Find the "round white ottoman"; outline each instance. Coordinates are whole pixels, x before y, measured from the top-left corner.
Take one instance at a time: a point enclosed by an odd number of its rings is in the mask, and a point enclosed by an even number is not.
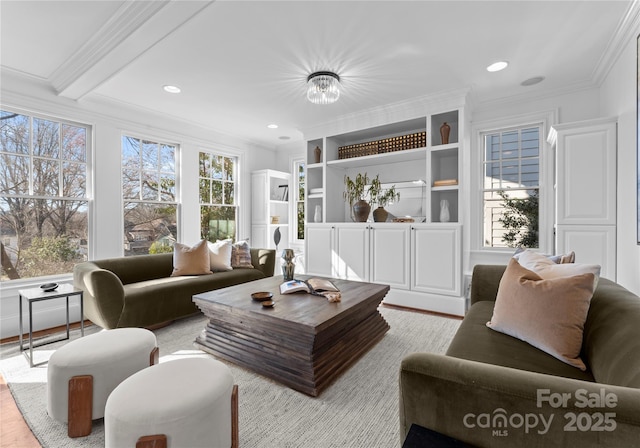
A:
[[[144,446],[153,446],[157,442],[171,448],[227,448],[237,445],[237,387],[233,383],[233,377],[228,367],[219,361],[209,358],[186,358],[162,363],[136,373],[121,383],[108,398],[105,411],[105,448],[114,448]]]
[[[87,436],[91,431],[91,420],[103,417],[108,396],[123,380],[135,373],[158,362],[158,351],[154,332],[140,328],[122,328],[103,331],[74,340],[54,352],[50,358],[48,365],[47,398],[47,412],[54,419],[68,424],[68,437]]]

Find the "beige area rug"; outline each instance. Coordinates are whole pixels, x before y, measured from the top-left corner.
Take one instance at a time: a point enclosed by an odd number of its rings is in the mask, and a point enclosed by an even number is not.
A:
[[[314,398],[295,391],[247,370],[227,362],[239,387],[240,443],[241,448],[339,448],[385,448],[400,447],[398,408],[398,372],[402,358],[412,352],[444,353],[459,325],[460,320],[382,307],[381,312],[391,328],[383,339],[318,397]],[[94,421],[92,434],[84,438],[70,439],[66,436],[66,425],[58,423],[49,418],[46,411],[46,365],[30,369],[26,359],[18,350],[18,343],[2,345],[1,349],[0,370],[29,426],[45,448],[104,447],[104,427],[102,419]],[[189,356],[211,356],[194,348],[193,340],[205,326],[205,317],[198,316],[180,320],[167,327],[155,331],[160,346],[161,362]],[[36,362],[47,359],[64,341],[37,349]],[[72,339],[78,338],[78,330],[73,332]],[[93,325],[87,333],[98,331]]]

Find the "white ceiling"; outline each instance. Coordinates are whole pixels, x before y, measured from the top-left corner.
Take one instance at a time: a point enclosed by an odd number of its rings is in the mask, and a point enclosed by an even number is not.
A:
[[[474,101],[481,103],[516,96],[529,97],[599,84],[614,53],[615,41],[636,6],[633,1],[254,1],[17,1],[1,0],[1,69],[45,80],[59,95],[80,101],[95,96],[186,120],[270,147],[302,138],[301,130],[352,113],[454,89],[469,88]],[[341,76],[343,88],[339,102],[331,105],[314,105],[305,100],[306,75],[317,70],[333,70]],[[497,60],[509,60],[510,66],[502,72],[488,73],[484,67]],[[536,86],[524,87],[519,83],[536,75],[547,78]],[[161,86],[173,83],[183,90],[178,96],[165,93]],[[278,130],[266,129],[271,122],[279,125]]]

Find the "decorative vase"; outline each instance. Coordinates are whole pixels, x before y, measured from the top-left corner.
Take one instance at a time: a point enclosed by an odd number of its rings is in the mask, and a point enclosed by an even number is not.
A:
[[[315,207],[314,222],[317,223],[321,223],[322,221],[322,210],[321,205],[316,205]]]
[[[449,207],[449,201],[444,199],[440,201],[440,222],[449,222],[450,218]]]
[[[441,143],[444,144],[449,144],[450,127],[445,121],[440,128],[441,139]]]
[[[386,221],[388,217],[388,212],[381,206],[376,208],[373,212],[373,216],[374,222],[386,222]]]
[[[353,220],[356,222],[366,222],[368,218],[371,208],[367,202],[363,200],[359,200],[352,206],[353,216]]]
[[[288,281],[293,280],[294,276],[295,269],[295,265],[292,261],[295,255],[293,249],[285,249],[282,253],[282,257],[284,261],[282,265],[282,269],[284,281]]]
[[[321,157],[322,151],[320,147],[318,146],[316,146],[316,147],[314,150],[315,163],[320,163],[321,161]]]

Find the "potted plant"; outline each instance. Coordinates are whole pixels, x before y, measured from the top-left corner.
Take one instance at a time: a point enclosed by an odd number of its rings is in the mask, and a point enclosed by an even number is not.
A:
[[[383,208],[388,204],[400,200],[400,193],[396,192],[395,185],[392,186],[388,189],[384,190],[379,180],[378,174],[372,181],[368,191],[372,204],[377,204],[378,207],[373,211],[373,217],[375,222],[386,222],[389,213]]]
[[[352,220],[356,222],[366,222],[371,208],[366,198],[369,194],[369,190],[366,189],[369,179],[366,172],[363,176],[359,172],[353,180],[348,175],[344,177],[345,189],[343,196],[344,200],[348,202],[350,208]]]

